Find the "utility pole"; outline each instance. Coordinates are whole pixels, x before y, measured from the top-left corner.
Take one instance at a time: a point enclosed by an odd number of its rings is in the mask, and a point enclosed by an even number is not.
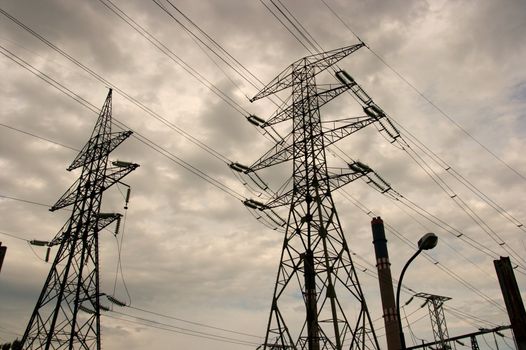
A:
[[[518,350],[526,350],[526,314],[525,309],[509,257],[502,257],[498,260],[494,260],[495,267],[503,296],[510,320],[516,344]]]
[[[249,167],[233,163],[230,168],[249,175],[266,168],[289,161],[293,162],[292,187],[276,194],[265,203],[249,200],[244,203],[251,209],[267,212],[281,206],[289,206],[288,219],[284,221],[285,233],[263,348],[268,349],[306,349],[310,350],[329,349],[380,349],[372,322],[333,200],[331,192],[371,172],[370,167],[356,161],[343,168],[328,168],[326,158],[326,148],[359,130],[383,118],[385,114],[371,99],[349,74],[342,70],[335,72],[339,84],[317,85],[316,76],[365,45],[358,44],[301,58],[289,66],[250,100],[257,100],[289,88],[292,90],[291,103],[285,103],[266,121],[254,116],[246,118],[252,123],[264,128],[273,129],[274,125],[288,121],[292,122],[292,130],[263,156]],[[319,108],[346,91],[353,93],[364,111],[365,116],[322,122]],[[300,323],[295,318],[291,303],[298,302],[305,315],[304,321]],[[298,295],[302,296],[302,301],[298,300]],[[349,308],[355,312],[348,313]]]
[[[91,136],[88,142],[66,170],[82,169],[80,177],[53,206],[50,211],[72,206],[72,210],[70,218],[48,246],[58,246],[58,250],[43,288],[22,339],[22,349],[70,349],[101,350],[100,334],[100,314],[101,310],[99,280],[99,232],[114,221],[119,219],[121,215],[116,213],[100,213],[103,192],[139,166],[138,164],[117,161],[108,165],[108,155],[133,133],[129,131],[112,133],[112,90],[110,89]]]

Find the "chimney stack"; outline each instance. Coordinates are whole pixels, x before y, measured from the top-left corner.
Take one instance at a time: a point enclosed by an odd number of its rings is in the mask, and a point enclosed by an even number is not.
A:
[[[377,266],[382,304],[384,321],[385,325],[388,350],[398,350],[401,348],[400,337],[400,333],[392,281],[389,258],[387,247],[387,242],[384,229],[383,220],[379,217],[372,219],[371,223],[373,236],[373,241],[377,262]]]

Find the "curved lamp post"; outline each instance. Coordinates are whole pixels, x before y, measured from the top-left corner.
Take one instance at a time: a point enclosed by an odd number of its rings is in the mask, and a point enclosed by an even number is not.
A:
[[[418,250],[407,262],[403,268],[398,282],[396,300],[397,313],[399,328],[400,335],[401,349],[406,349],[405,339],[402,327],[402,324],[400,314],[400,291],[402,283],[402,280],[407,269],[410,264],[423,250],[427,250],[432,249],[436,246],[438,241],[438,237],[433,233],[428,233],[421,237],[417,244],[418,244]]]

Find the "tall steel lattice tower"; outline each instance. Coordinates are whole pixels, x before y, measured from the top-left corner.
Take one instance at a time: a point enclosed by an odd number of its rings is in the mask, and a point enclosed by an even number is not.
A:
[[[316,82],[316,76],[365,45],[358,44],[302,58],[290,65],[257,94],[251,101],[265,97],[288,88],[292,89],[291,103],[285,103],[266,121],[254,116],[249,116],[249,121],[264,128],[270,128],[279,123],[292,120],[292,130],[262,157],[248,168],[235,162],[230,166],[235,170],[248,174],[291,160],[293,164],[292,188],[275,195],[265,203],[249,200],[244,202],[250,208],[265,211],[281,206],[290,206],[285,226],[285,234],[265,340],[262,349],[380,349],[373,327],[371,319],[332,197],[332,191],[371,172],[370,168],[359,162],[355,162],[342,169],[328,168],[325,148],[386,116],[347,72],[339,70],[335,73],[340,83],[323,85]],[[346,91],[350,91],[365,110],[365,116],[326,122],[321,120],[320,107]],[[298,321],[290,302],[298,302],[305,311],[305,319]],[[346,313],[347,307],[354,311]]]
[[[59,248],[22,340],[23,349],[100,349],[100,320],[99,257],[98,252],[99,232],[121,216],[119,213],[100,213],[103,192],[139,166],[137,164],[117,161],[108,166],[108,155],[133,133],[129,131],[112,133],[112,90],[110,89],[90,139],[69,167],[69,171],[82,167],[82,171],[80,177],[50,210],[54,211],[72,205],[72,212],[70,218],[49,245]]]

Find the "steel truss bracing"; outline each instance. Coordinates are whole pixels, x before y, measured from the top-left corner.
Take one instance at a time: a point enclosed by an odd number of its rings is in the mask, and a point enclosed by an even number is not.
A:
[[[456,348],[454,343],[449,341],[449,336],[445,317],[443,307],[444,302],[451,299],[450,297],[441,296],[424,293],[418,293],[414,296],[425,299],[428,306],[429,313],[432,326],[433,334],[435,340],[439,345],[438,349],[443,350],[449,350],[453,348]]]
[[[112,133],[112,90],[110,89],[90,139],[67,170],[82,168],[80,177],[50,210],[52,211],[72,205],[72,212],[70,218],[49,245],[58,246],[58,250],[43,288],[22,339],[23,349],[100,349],[100,316],[99,261],[98,248],[99,232],[119,218],[121,214],[100,212],[103,192],[139,166],[133,163],[114,162],[113,166],[108,164],[108,157],[111,151],[131,135],[130,131]]]
[[[257,94],[251,101],[265,97],[288,88],[293,89],[290,105],[282,106],[264,123],[252,116],[252,123],[258,122],[262,128],[291,120],[293,130],[250,167],[244,167],[237,163],[230,165],[233,169],[247,174],[291,160],[293,164],[292,189],[276,196],[264,204],[250,199],[244,202],[249,208],[265,211],[283,205],[289,205],[285,234],[265,340],[262,349],[380,349],[373,327],[371,319],[332,197],[332,191],[371,172],[370,168],[358,162],[349,165],[344,169],[329,169],[326,162],[326,147],[386,116],[346,72],[340,71],[335,73],[340,83],[319,88],[315,77],[364,45],[359,44],[306,57],[296,61]],[[346,91],[353,93],[364,109],[366,115],[356,118],[347,118],[332,122],[333,128],[326,129],[327,123],[321,121],[320,107]],[[296,311],[289,306],[291,301],[300,301],[305,311],[305,320],[298,323]]]

